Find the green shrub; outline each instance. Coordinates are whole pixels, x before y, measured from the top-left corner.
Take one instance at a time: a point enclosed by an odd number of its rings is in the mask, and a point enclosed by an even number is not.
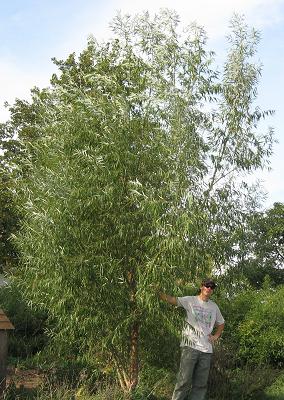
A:
[[[284,364],[284,285],[276,289],[259,290],[256,297],[254,295],[252,307],[248,312],[243,321],[238,325],[237,336],[240,348],[239,353],[240,357],[255,364],[264,363],[268,363],[280,366]]]
[[[284,285],[274,288],[270,287],[257,290],[251,289],[245,291],[228,300],[222,300],[218,303],[224,315],[226,322],[223,339],[227,346],[231,348],[231,355],[234,359],[235,363],[240,367],[248,362],[255,366],[262,364],[270,364],[276,367],[281,367],[284,362]]]
[[[143,400],[147,398],[149,400],[155,400],[157,399],[162,400],[166,400],[170,398],[172,394],[175,382],[176,374],[170,370],[161,368],[154,367],[149,365],[144,365],[141,371],[140,376],[140,380],[135,395],[135,400]]]
[[[85,393],[83,388],[83,390],[79,389],[76,393],[76,395],[75,399],[78,400],[111,400],[109,399],[116,400],[126,400],[126,397],[124,393],[119,386],[115,385],[108,385],[98,390],[98,392],[94,395],[90,395],[87,390]]]
[[[248,364],[248,365],[230,371],[231,393],[230,400],[261,400],[261,395],[268,385],[269,387],[274,379],[278,371],[268,366],[262,366],[254,367]]]
[[[273,383],[272,385],[267,388],[266,389],[264,393],[265,393],[264,400],[283,400],[284,398],[284,373],[281,374],[281,375],[277,377],[277,378]]]
[[[16,329],[9,334],[9,355],[14,358],[27,358],[35,354],[39,351],[43,349],[47,342],[47,338],[44,332],[46,323],[46,316],[44,312],[31,309],[27,303],[26,303],[17,287],[12,282],[8,285],[0,288],[0,308],[2,308]]]

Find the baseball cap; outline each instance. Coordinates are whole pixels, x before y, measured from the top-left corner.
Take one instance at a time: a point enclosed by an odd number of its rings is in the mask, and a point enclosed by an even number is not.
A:
[[[201,285],[203,286],[208,285],[212,286],[213,289],[217,288],[216,287],[216,283],[210,278],[206,278],[202,280]]]

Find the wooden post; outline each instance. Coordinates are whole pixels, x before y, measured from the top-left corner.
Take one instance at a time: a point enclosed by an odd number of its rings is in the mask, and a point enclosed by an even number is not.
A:
[[[7,330],[12,330],[15,328],[14,327],[3,311],[4,310],[0,309],[0,397],[2,397],[6,387],[7,362],[8,344],[8,335]]]

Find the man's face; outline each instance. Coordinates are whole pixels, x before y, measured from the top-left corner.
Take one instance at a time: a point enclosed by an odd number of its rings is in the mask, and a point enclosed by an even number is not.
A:
[[[201,293],[207,297],[210,297],[213,292],[215,288],[215,285],[214,284],[208,283],[209,284],[205,284],[201,286]]]

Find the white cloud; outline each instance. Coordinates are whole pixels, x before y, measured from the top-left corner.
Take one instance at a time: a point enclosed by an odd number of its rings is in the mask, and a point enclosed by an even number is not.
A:
[[[44,87],[48,86],[51,73],[51,64],[42,68],[42,70],[33,70],[32,66],[28,71],[21,68],[21,66],[17,65],[15,61],[1,60],[0,58],[0,85],[1,89],[0,94],[0,121],[4,121],[8,119],[9,115],[8,109],[4,107],[4,103],[7,102],[12,105],[16,98],[30,99],[30,89],[36,86],[40,87]]]
[[[61,38],[53,52],[50,56],[61,58],[67,57],[69,53],[74,51],[78,54],[85,46],[89,35],[93,35],[99,40],[107,39],[112,35],[108,26],[119,10],[124,14],[129,14],[133,15],[147,10],[152,14],[157,13],[162,8],[167,8],[175,10],[181,19],[182,27],[194,22],[204,27],[210,39],[223,39],[229,31],[229,22],[234,13],[242,14],[249,25],[259,29],[278,23],[284,19],[284,12],[279,8],[284,5],[284,0],[174,0],[145,0],[141,1],[133,0],[111,0],[105,2],[104,6],[98,9],[96,1],[92,7],[82,7],[78,9],[78,13],[72,24],[72,29]]]
[[[22,73],[24,72],[17,69],[14,64],[6,61],[0,61],[0,85],[1,89],[0,96],[0,119],[5,120],[9,115],[8,110],[3,107],[4,102],[12,103],[16,97],[26,96],[27,88],[27,84],[31,83],[30,77],[26,76]]]
[[[175,9],[182,19],[182,22],[187,24],[193,21],[195,21],[205,27],[210,37],[223,35],[225,29],[227,29],[228,23],[234,12],[245,15],[249,23],[259,28],[266,25],[272,24],[280,20],[280,15],[279,11],[280,7],[284,3],[283,0],[201,0],[197,1],[187,0],[177,0],[173,2],[172,0],[147,0],[136,2],[132,0],[124,0],[120,1],[114,1],[114,6],[123,12],[134,13],[140,12],[143,10],[147,10],[155,12],[161,8],[165,8]]]

